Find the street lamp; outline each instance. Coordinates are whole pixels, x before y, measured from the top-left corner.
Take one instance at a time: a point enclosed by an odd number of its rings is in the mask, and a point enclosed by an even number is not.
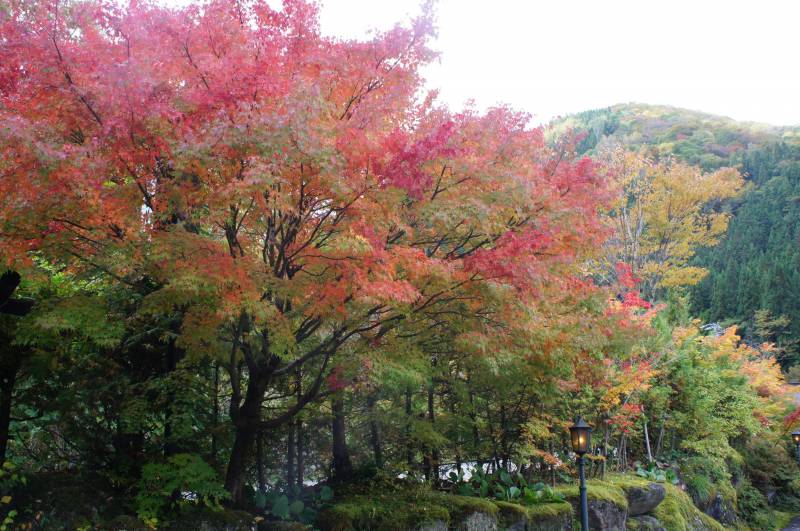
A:
[[[592,429],[580,416],[570,428],[572,446],[573,450],[578,456],[577,462],[579,471],[580,487],[580,499],[581,521],[582,531],[589,531],[588,520],[588,505],[584,469],[584,455],[589,451]]]
[[[792,438],[792,439],[796,446],[797,461],[800,465],[800,431],[795,431],[791,434]]]

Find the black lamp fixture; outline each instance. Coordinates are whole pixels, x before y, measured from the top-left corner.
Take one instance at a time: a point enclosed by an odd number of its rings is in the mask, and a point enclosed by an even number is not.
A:
[[[588,452],[590,448],[592,428],[586,423],[584,419],[579,417],[575,422],[575,424],[569,428],[571,433],[571,440],[573,451],[580,456],[582,456]]]
[[[800,430],[796,430],[798,431],[794,431],[791,435],[793,441],[796,446],[797,461],[800,465]]]
[[[591,434],[592,428],[587,424],[583,418],[579,417],[576,420],[574,425],[570,427],[571,441],[573,451],[578,455],[577,462],[579,471],[581,523],[582,531],[589,531],[588,520],[588,504],[584,470],[584,455],[590,450],[591,444]]]

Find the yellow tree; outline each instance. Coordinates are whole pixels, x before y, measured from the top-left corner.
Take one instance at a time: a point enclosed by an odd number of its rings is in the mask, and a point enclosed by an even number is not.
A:
[[[727,228],[729,214],[719,209],[720,202],[735,195],[742,188],[743,180],[736,169],[724,168],[711,173],[704,173],[698,168],[669,159],[656,162],[639,153],[632,153],[618,147],[603,153],[609,177],[617,186],[618,196],[606,215],[612,234],[606,245],[605,262],[600,269],[612,272],[620,262],[630,265],[634,277],[641,278],[644,295],[652,297],[658,288],[693,285],[700,281],[707,272],[703,269],[688,264],[699,247],[714,245]]]

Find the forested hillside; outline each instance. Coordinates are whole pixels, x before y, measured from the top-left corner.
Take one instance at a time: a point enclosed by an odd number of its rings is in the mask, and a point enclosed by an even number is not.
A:
[[[580,152],[595,152],[604,146],[620,143],[634,149],[644,147],[651,157],[675,156],[688,163],[708,170],[739,164],[748,150],[781,141],[795,144],[800,143],[800,127],[783,127],[747,122],[740,122],[727,118],[695,111],[665,106],[638,104],[620,104],[607,108],[582,112],[556,121],[554,131],[561,133],[571,130],[582,132],[585,136],[578,146]]]
[[[749,150],[743,156],[742,171],[752,185],[735,201],[733,207],[734,214],[725,237],[718,246],[702,251],[696,260],[711,272],[693,291],[693,307],[707,319],[741,323],[746,333],[755,340],[776,342],[781,349],[780,358],[785,369],[799,364],[797,344],[800,337],[800,147],[781,143]]]
[[[707,171],[724,166],[736,167],[748,184],[740,195],[723,203],[709,204],[708,208],[730,212],[732,217],[726,233],[719,244],[699,249],[692,263],[708,270],[708,275],[691,290],[693,312],[705,320],[737,325],[751,343],[772,342],[778,345],[778,356],[785,370],[799,363],[797,345],[800,338],[800,152],[800,128],[739,122],[726,118],[677,108],[636,104],[628,104],[580,113],[556,122],[555,131],[562,132],[572,129],[584,135],[578,149],[588,153],[597,153],[617,144],[632,150],[642,150],[652,158],[672,157],[700,166]]]
[[[578,506],[586,507],[591,529],[776,530],[800,511],[800,470],[790,433],[800,427],[800,412],[778,362],[790,363],[797,302],[785,300],[796,281],[796,155],[792,130],[739,124],[668,109],[651,127],[649,110],[622,107],[591,114],[593,139],[570,127],[534,128],[527,113],[504,108],[451,110],[425,90],[420,69],[434,59],[435,16],[429,6],[415,19],[362,40],[329,38],[321,33],[316,3],[215,0],[171,8],[145,2],[0,1],[0,531],[9,529],[407,530],[577,529]],[[736,325],[705,333],[698,314],[736,322],[758,308],[754,329],[767,343],[744,340]],[[752,208],[752,218],[772,220],[759,231],[735,216]],[[584,465],[590,492],[584,505],[575,482]],[[746,277],[772,291],[753,294],[738,284]],[[755,170],[750,178],[728,166],[740,159]],[[658,156],[635,149],[657,139]],[[752,273],[759,262],[780,277]],[[735,267],[724,253],[743,253]]]

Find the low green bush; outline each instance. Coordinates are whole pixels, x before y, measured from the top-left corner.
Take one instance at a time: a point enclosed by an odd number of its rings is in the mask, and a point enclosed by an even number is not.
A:
[[[742,518],[755,529],[771,529],[772,515],[765,496],[757,489],[751,485],[745,484],[740,487],[737,492],[738,508],[738,514]]]
[[[178,513],[183,508],[189,506],[205,506],[214,509],[221,509],[220,503],[229,496],[213,468],[195,454],[175,454],[163,462],[146,464],[143,468],[136,501],[137,514],[143,521],[153,525]]]

